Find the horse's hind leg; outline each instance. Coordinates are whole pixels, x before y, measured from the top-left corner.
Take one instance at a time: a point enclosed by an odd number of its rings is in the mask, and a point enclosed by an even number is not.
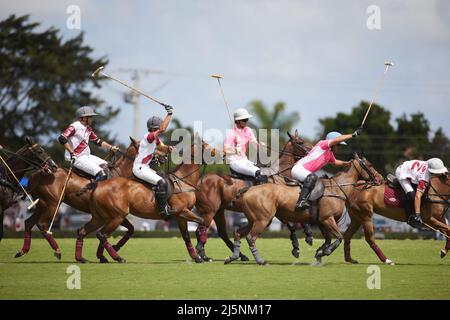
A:
[[[266,261],[260,256],[259,251],[256,246],[256,241],[258,237],[264,230],[267,225],[267,223],[259,221],[258,221],[256,222],[255,222],[252,228],[246,238],[250,249],[258,265],[265,265]]]
[[[213,261],[213,259],[207,256],[205,251],[205,247],[207,240],[207,236],[208,228],[210,225],[213,218],[216,222],[217,228],[220,233],[219,229],[223,226],[219,226],[219,222],[216,220],[216,216],[215,212],[209,212],[205,214],[201,214],[204,220],[204,225],[198,225],[198,226],[195,232],[197,241],[197,244],[195,248],[198,254],[202,259],[203,261],[207,261],[209,262]],[[218,215],[220,213],[220,209],[219,211]]]
[[[122,223],[124,218],[122,216],[118,216],[107,222],[100,231],[98,231],[96,235],[99,240],[110,256],[116,261],[120,263],[124,263],[127,261],[126,260],[119,256],[117,252],[112,246],[107,239],[108,236]]]
[[[114,250],[118,251],[120,250],[122,246],[124,246],[129,239],[130,239],[134,232],[134,227],[133,225],[128,219],[124,218],[123,222],[120,224],[124,227],[127,228],[127,232],[124,235],[118,242],[116,245],[113,245]]]
[[[351,217],[351,222],[344,234],[344,255],[345,261],[354,264],[358,263],[358,261],[353,259],[351,256],[351,239],[354,234],[358,231],[361,226],[361,222],[355,217]]]
[[[186,246],[188,252],[190,257],[197,263],[202,263],[203,259],[199,256],[194,248],[190,238],[189,231],[188,233],[187,221],[177,216],[176,215],[176,220],[181,234]]]
[[[241,252],[240,253],[241,239],[242,237],[247,235],[251,229],[253,224],[254,223],[250,222],[248,224],[236,230],[235,232],[233,252],[232,256],[229,257],[225,259],[224,264],[228,264],[240,258]]]
[[[77,230],[77,238],[76,242],[75,259],[78,262],[83,263],[87,263],[88,261],[87,259],[83,258],[82,254],[83,244],[84,239],[86,235],[96,230],[100,227],[101,227],[103,223],[103,219],[96,215],[92,215],[91,220],[86,224],[84,226]]]
[[[21,257],[29,252],[31,245],[31,240],[32,228],[36,225],[40,215],[40,211],[37,209],[29,218],[25,220],[25,221],[24,241],[21,250],[16,253],[15,258]]]
[[[366,219],[362,222],[366,241],[382,262],[388,264],[392,265],[394,264],[391,260],[386,257],[382,251],[377,245],[375,242],[375,238],[374,231],[373,223],[371,218],[367,218],[369,219]]]
[[[334,242],[327,246],[324,250],[324,254],[328,256],[332,254],[342,242],[342,236],[334,218],[334,216],[332,216],[325,221],[324,220],[324,224],[329,231],[336,239]]]
[[[291,252],[292,254],[295,258],[299,258],[299,244],[295,226],[293,223],[287,222],[286,221],[286,226],[287,226],[290,232],[290,237],[291,243],[293,248]]]

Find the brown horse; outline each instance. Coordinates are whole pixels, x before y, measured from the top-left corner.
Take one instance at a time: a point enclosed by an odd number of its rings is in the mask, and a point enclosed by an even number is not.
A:
[[[213,219],[217,227],[218,234],[232,252],[233,250],[233,243],[229,238],[226,228],[225,216],[224,214],[225,210],[231,210],[237,212],[242,212],[240,201],[234,201],[239,192],[247,187],[246,181],[216,174],[207,174],[203,179],[198,191],[196,193],[196,208],[204,220],[204,225],[199,225],[196,231],[197,241],[196,251],[204,261],[213,261],[205,254],[205,246],[207,239],[207,230]],[[288,131],[289,140],[281,151],[278,161],[269,168],[262,168],[263,174],[269,175],[269,182],[277,184],[285,184],[284,176],[291,178],[291,169],[297,161],[304,156],[313,146],[302,139],[296,129],[293,137]],[[295,227],[288,223],[287,225],[291,232],[291,238],[293,246],[292,254],[297,257],[299,250]],[[240,257],[242,261],[249,261],[246,256],[240,253]]]
[[[318,210],[316,214],[312,207],[295,213],[294,209],[299,195],[299,188],[285,185],[266,184],[252,188],[243,195],[242,204],[244,211],[249,223],[235,232],[235,241],[233,255],[225,260],[226,264],[239,258],[240,240],[245,235],[250,249],[258,264],[265,264],[255,245],[256,241],[275,215],[283,221],[299,222],[303,223],[312,222],[317,222],[325,238],[325,242],[316,252],[316,258],[319,262],[323,256],[331,254],[341,243],[342,237],[336,222],[341,217],[345,203],[349,201],[348,195],[360,179],[372,183],[382,178],[379,174],[367,160],[359,157],[355,154],[350,166],[330,179],[321,179],[326,191],[318,201]],[[331,235],[335,236],[336,241],[331,244]]]
[[[126,262],[109,243],[107,238],[124,220],[129,213],[142,218],[159,220],[164,218],[159,214],[155,201],[154,193],[147,184],[131,179],[117,177],[99,183],[98,187],[91,193],[90,204],[92,219],[86,225],[79,230],[76,246],[76,260],[80,262],[87,262],[82,256],[83,238],[91,232],[101,228],[97,233],[97,237],[113,259],[119,262]],[[167,175],[172,183],[173,192],[168,202],[172,208],[190,256],[198,262],[199,258],[189,240],[185,238],[187,231],[187,223],[180,223],[184,220],[203,223],[203,219],[195,214],[191,210],[195,204],[195,193],[200,177],[200,167],[206,165],[203,161],[201,165],[193,162],[191,158],[191,163],[182,163]],[[200,150],[203,155],[205,150],[211,151],[211,156],[216,156],[216,150],[200,140],[191,146],[191,154],[195,155]]]
[[[31,177],[30,182],[31,193],[36,197],[41,199],[36,208],[35,213],[25,221],[25,226],[24,241],[22,249],[18,251],[15,257],[20,257],[29,252],[31,244],[31,231],[34,225],[37,225],[41,232],[52,248],[57,259],[61,259],[61,252],[59,246],[52,235],[46,233],[49,225],[53,217],[62,188],[68,173],[66,169],[59,168],[54,175],[44,175],[40,173],[36,173]],[[68,182],[63,201],[70,206],[83,212],[90,213],[89,200],[90,192],[85,192],[80,195],[76,193],[89,183],[90,179],[73,172]],[[110,172],[111,176],[123,176],[127,177],[131,176],[131,172],[134,159],[138,149],[138,143],[134,139],[130,137],[131,142],[126,152],[114,162],[110,168]],[[132,235],[134,231],[134,227],[129,221],[125,219],[122,225],[127,229],[127,233],[119,241],[116,246],[116,250],[120,249]],[[103,262],[107,262],[106,258],[101,255],[102,250],[98,249],[98,258]]]
[[[50,175],[55,171],[57,167],[53,160],[48,155],[45,151],[39,144],[35,143],[34,138],[30,137],[26,137],[27,144],[21,148],[16,152],[12,152],[5,149],[1,150],[12,155],[5,160],[17,179],[20,181],[27,171],[33,170],[37,170],[46,175]],[[0,178],[3,183],[0,183],[0,241],[3,237],[3,219],[4,211],[16,202],[16,195],[19,195],[21,191],[15,180],[7,169],[3,164],[0,164]]]
[[[378,214],[397,221],[406,222],[406,211],[402,208],[392,207],[385,204],[384,197],[386,183],[379,186],[364,190],[354,190],[351,195],[352,200],[349,208],[349,212],[351,219],[351,223],[344,234],[344,256],[346,262],[355,263],[359,263],[351,257],[350,250],[350,242],[353,235],[362,224],[366,241],[383,263],[390,264],[394,264],[391,260],[387,258],[375,242],[373,222],[373,212]],[[422,206],[422,220],[427,224],[447,235],[446,247],[440,251],[442,259],[450,249],[450,228],[445,222],[445,214],[450,205],[449,201],[450,195],[450,176],[446,174],[431,177],[429,186],[424,196],[424,200]]]

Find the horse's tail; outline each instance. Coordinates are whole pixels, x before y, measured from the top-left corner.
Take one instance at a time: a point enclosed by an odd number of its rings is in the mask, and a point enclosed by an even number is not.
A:
[[[95,190],[98,184],[98,181],[92,181],[78,191],[76,192],[76,196],[80,196],[89,191],[91,191]]]
[[[226,184],[228,185],[232,185],[233,183],[233,179],[227,175],[225,175],[221,173],[217,173],[218,176],[225,180]]]

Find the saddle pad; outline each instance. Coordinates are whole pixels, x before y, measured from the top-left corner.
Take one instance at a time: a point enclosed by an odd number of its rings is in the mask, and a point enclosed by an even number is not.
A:
[[[385,204],[392,207],[403,208],[402,197],[402,190],[400,189],[395,189],[391,188],[388,184],[385,184],[384,200]]]

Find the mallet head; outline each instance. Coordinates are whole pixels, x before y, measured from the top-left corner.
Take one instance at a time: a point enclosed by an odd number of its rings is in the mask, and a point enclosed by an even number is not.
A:
[[[38,203],[40,199],[39,198],[35,200],[26,208],[29,210],[30,210]]]
[[[98,76],[98,75],[104,68],[104,66],[101,66],[95,70],[92,74],[91,76],[94,78]]]
[[[392,66],[395,64],[391,61],[385,61],[384,65],[385,64],[387,66],[393,67]]]
[[[223,77],[223,76],[218,74],[215,74],[211,75],[211,77],[219,79],[222,79]]]

